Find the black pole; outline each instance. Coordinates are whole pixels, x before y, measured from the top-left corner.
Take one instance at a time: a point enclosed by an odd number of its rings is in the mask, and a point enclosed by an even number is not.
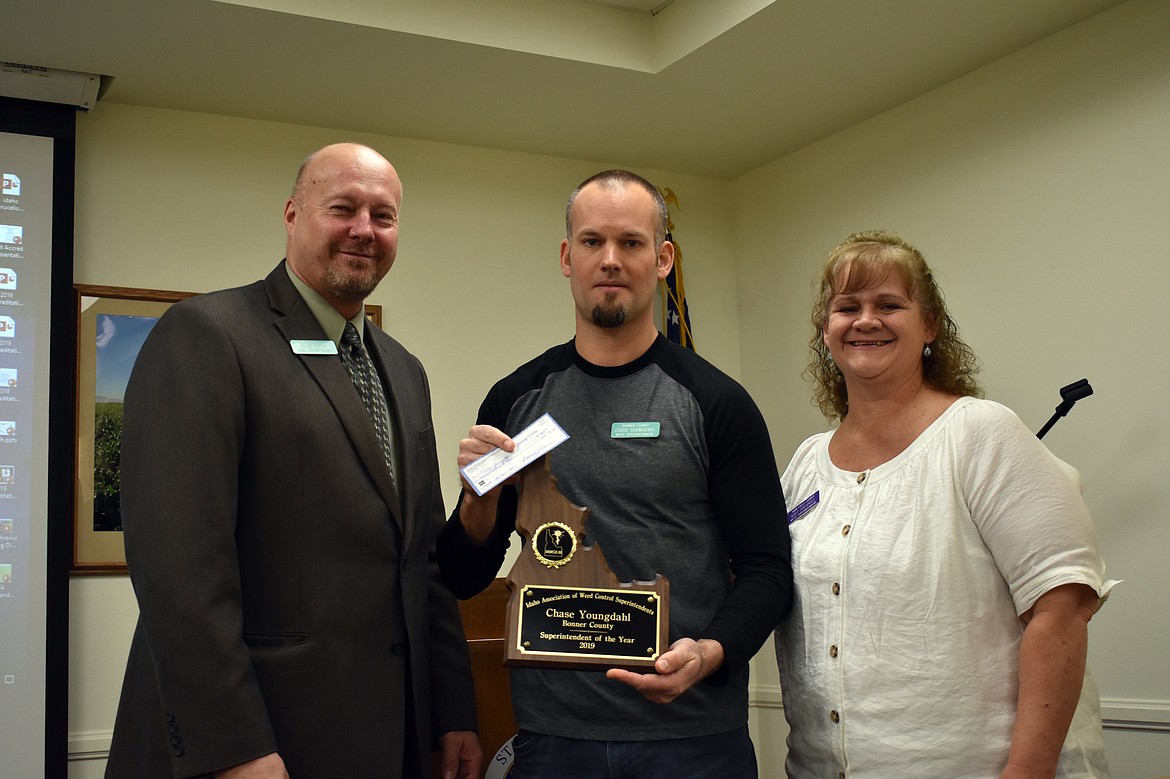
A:
[[[1075,382],[1060,389],[1062,401],[1057,407],[1053,415],[1037,434],[1037,437],[1042,439],[1052,426],[1062,417],[1066,415],[1077,401],[1093,394],[1093,389],[1085,378]]]

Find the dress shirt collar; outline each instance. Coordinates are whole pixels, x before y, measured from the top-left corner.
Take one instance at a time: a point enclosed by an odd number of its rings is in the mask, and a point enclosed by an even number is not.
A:
[[[365,327],[365,318],[364,307],[353,319],[347,320],[321,295],[297,276],[286,260],[285,265],[286,272],[319,323],[324,333],[340,348],[340,341],[346,322],[352,323],[364,345]]]

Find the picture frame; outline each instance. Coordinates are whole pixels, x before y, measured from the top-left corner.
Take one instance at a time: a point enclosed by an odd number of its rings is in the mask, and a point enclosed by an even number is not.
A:
[[[166,290],[75,284],[77,379],[75,423],[76,442],[75,505],[71,574],[123,574],[127,572],[118,504],[120,485],[118,475],[121,423],[121,401],[133,362],[153,324],[173,303],[198,293]],[[99,349],[103,354],[99,374]]]
[[[114,575],[127,573],[119,507],[120,481],[118,470],[121,428],[121,403],[130,371],[145,338],[156,321],[174,303],[200,293],[84,284],[73,284],[77,319],[76,347],[77,375],[75,421],[76,455],[72,575]],[[366,304],[366,315],[375,325],[382,326],[382,306]]]

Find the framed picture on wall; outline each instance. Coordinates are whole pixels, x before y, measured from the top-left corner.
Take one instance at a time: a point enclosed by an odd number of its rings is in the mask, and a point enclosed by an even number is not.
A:
[[[72,574],[117,574],[126,573],[120,506],[121,486],[119,468],[123,399],[130,373],[145,338],[171,304],[199,293],[137,288],[74,284],[78,327],[77,340],[77,376],[75,504]],[[366,315],[375,325],[382,326],[381,306],[366,305]]]
[[[156,322],[171,304],[196,293],[76,284],[74,288],[77,307],[77,379],[75,509],[72,572],[76,574],[113,574],[126,572],[121,522],[119,464],[123,397],[130,372],[141,346]]]

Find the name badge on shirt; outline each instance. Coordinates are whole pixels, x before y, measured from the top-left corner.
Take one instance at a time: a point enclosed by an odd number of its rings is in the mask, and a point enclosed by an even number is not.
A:
[[[303,355],[337,355],[338,351],[336,343],[331,340],[315,340],[291,339],[290,345],[294,354]]]
[[[660,429],[660,422],[616,422],[611,425],[611,439],[634,438],[655,438],[659,437]]]
[[[820,498],[819,490],[788,512],[788,523],[792,524],[807,513],[819,503]]]

